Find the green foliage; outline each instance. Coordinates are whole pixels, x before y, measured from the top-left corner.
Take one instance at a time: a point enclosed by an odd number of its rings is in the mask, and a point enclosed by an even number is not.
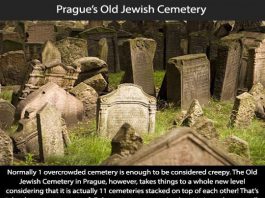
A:
[[[2,91],[0,94],[0,98],[8,101],[11,102],[12,98],[12,95],[13,91],[11,90],[4,90],[6,91]]]

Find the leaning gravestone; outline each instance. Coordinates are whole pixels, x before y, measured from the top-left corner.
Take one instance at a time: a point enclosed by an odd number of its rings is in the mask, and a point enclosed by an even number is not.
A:
[[[250,125],[255,114],[255,102],[254,97],[250,94],[246,92],[236,97],[230,119],[230,123],[229,123],[231,127],[237,127],[242,128],[247,127]]]
[[[230,159],[227,154],[223,152],[214,145],[213,145],[207,140],[196,134],[192,129],[188,128],[174,128],[164,136],[160,137],[149,144],[144,146],[133,155],[129,157],[116,162],[112,165],[237,165],[234,161]]]
[[[28,73],[29,68],[27,63],[26,60],[24,52],[21,50],[19,51],[11,51],[0,56],[0,69],[3,75],[3,76],[0,80],[0,84],[5,85],[21,85],[24,83],[26,74]]]
[[[15,115],[15,107],[7,101],[0,99],[0,128],[2,129],[6,129],[8,128],[13,124]]]
[[[48,103],[56,107],[62,114],[62,116],[65,120],[68,126],[76,123],[82,120],[83,116],[84,106],[83,108],[83,103],[78,99],[67,92],[56,84],[52,82],[50,82],[42,86],[37,90],[28,95],[25,100],[20,101],[17,107],[17,115],[22,119],[27,109],[32,108],[30,109],[35,109],[34,111],[35,115],[46,103]]]
[[[172,58],[169,60],[169,64],[167,68],[167,98],[168,102],[172,102],[177,105],[181,105],[181,109],[187,109],[190,105],[193,99],[197,99],[202,106],[208,103],[210,98],[210,66],[209,61],[206,56],[206,54],[191,54],[189,55]]]
[[[38,135],[40,150],[40,159],[45,162],[49,157],[62,156],[64,155],[64,142],[62,134],[62,130],[61,113],[54,107],[47,103],[37,114],[37,123]]]
[[[56,46],[60,52],[61,53],[62,63],[66,64],[67,65],[72,65],[73,62],[77,59],[88,56],[87,48],[87,44],[86,40],[78,38],[68,37],[56,42]]]
[[[146,94],[139,86],[131,84],[120,84],[118,89],[106,95],[99,98],[99,103],[97,117],[98,115],[97,124],[97,129],[99,134],[105,136],[112,138],[114,136],[124,123],[130,124],[135,130],[137,134],[146,133],[153,133],[155,128],[156,101],[154,97]]]
[[[44,65],[48,65],[57,63],[57,64],[61,63],[62,59],[61,54],[59,50],[51,41],[47,41],[44,46],[42,53],[42,62]]]
[[[125,73],[122,82],[125,83],[133,83],[142,87],[144,91],[145,92],[150,95],[155,96],[155,89],[153,73],[154,72],[153,67],[153,59],[155,54],[156,48],[156,43],[153,39],[141,38],[136,38],[134,39],[130,39],[126,42],[124,44],[124,51],[126,52],[126,56],[130,60],[129,63],[125,69]]]
[[[217,46],[218,49],[217,54],[216,61],[214,61],[214,66],[213,66],[216,71],[215,74],[214,93],[214,97],[219,100],[227,100],[234,99],[236,95],[237,91],[238,76],[239,74],[241,59],[241,47],[240,42],[236,41],[229,41],[225,42],[220,42]]]
[[[13,144],[11,139],[5,132],[0,129],[0,166],[3,165],[12,165],[13,163]]]
[[[109,67],[109,71],[112,72],[116,72],[120,71],[119,57],[118,50],[117,35],[116,31],[108,28],[100,27],[96,27],[84,31],[79,34],[81,38],[86,39],[87,41],[88,56],[97,57],[98,57],[99,47],[99,42],[102,38],[106,38],[107,40],[108,46],[108,50],[107,63]]]

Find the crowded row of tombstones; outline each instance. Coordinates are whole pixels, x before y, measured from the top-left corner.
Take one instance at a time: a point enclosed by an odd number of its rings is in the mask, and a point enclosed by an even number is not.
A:
[[[0,75],[1,91],[11,87],[13,91],[11,103],[2,99],[0,101],[0,164],[5,165],[12,164],[14,160],[23,159],[29,152],[43,162],[52,156],[63,156],[65,148],[71,143],[67,129],[85,120],[97,119],[97,133],[101,136],[112,138],[112,154],[102,163],[108,165],[230,165],[250,163],[248,143],[235,136],[231,136],[221,141],[212,121],[204,116],[201,105],[207,105],[211,97],[221,101],[234,99],[234,105],[229,122],[229,126],[243,128],[250,125],[254,116],[265,120],[265,88],[265,29],[262,21],[88,21],[0,21]],[[143,146],[142,133],[155,133],[156,110],[160,108],[166,108],[169,103],[181,107],[185,112],[176,127],[150,144]],[[118,89],[108,86],[108,73],[124,71],[124,75]],[[165,70],[165,76],[160,89],[156,89],[154,81],[154,70]],[[5,131],[15,122],[19,123],[16,132],[10,136]],[[236,148],[240,153],[232,153],[230,147]]]

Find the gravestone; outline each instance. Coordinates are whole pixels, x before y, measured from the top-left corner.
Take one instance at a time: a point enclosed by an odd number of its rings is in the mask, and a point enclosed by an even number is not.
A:
[[[104,161],[103,161],[102,165],[110,165],[123,158],[125,158],[132,155],[143,146],[143,140],[128,123],[124,123],[120,129],[117,133],[113,138],[111,142],[111,145],[112,149],[110,157],[109,157]]]
[[[87,40],[88,54],[88,56],[97,57],[98,57],[99,47],[99,42],[102,38],[106,38],[107,39],[108,47],[108,53],[107,60],[108,68],[110,72],[116,72],[120,71],[119,57],[118,50],[117,34],[116,31],[108,28],[100,27],[96,27],[84,31],[79,34],[80,37]]]
[[[51,41],[55,41],[55,26],[52,24],[40,23],[36,23],[38,24],[33,24],[28,26],[26,31],[28,36],[27,41],[29,43],[44,43],[49,40]]]
[[[24,84],[25,78],[28,72],[29,68],[27,63],[26,60],[24,52],[21,50],[19,51],[14,51],[8,52],[0,56],[0,68],[1,72],[3,75],[4,76],[0,77],[0,84],[5,85],[20,85]]]
[[[164,65],[166,66],[168,64],[168,60],[171,58],[178,56],[184,55],[186,50],[181,48],[181,44],[186,38],[187,40],[187,34],[186,23],[182,21],[177,21],[179,22],[169,22],[165,23],[165,29],[164,33],[165,37],[165,61]]]
[[[5,132],[0,129],[0,166],[7,165],[12,165],[13,163],[13,144],[11,139]]]
[[[50,157],[54,157],[63,156],[64,154],[64,142],[62,134],[62,129],[61,114],[56,108],[51,105],[47,103],[43,108],[38,111],[37,116],[37,123],[38,135],[40,150],[40,159],[44,162]]]
[[[189,54],[195,54],[204,53],[206,54],[209,48],[210,44],[211,35],[206,31],[202,31],[198,32],[193,32],[189,34],[189,38],[188,42],[189,48]]]
[[[13,124],[15,116],[15,107],[7,101],[0,99],[0,129],[5,129],[9,128]]]
[[[195,133],[192,129],[188,128],[174,128],[163,136],[156,139],[149,144],[144,146],[133,155],[127,158],[119,160],[112,165],[177,165],[235,165],[237,164],[227,156],[227,153],[222,152],[216,145],[212,145],[209,141],[203,138],[199,135]]]
[[[24,117],[25,111],[29,108],[34,109],[35,116],[36,114],[46,103],[48,103],[54,106],[62,113],[62,117],[64,118],[68,126],[71,125],[78,123],[76,122],[82,121],[84,108],[82,102],[75,97],[70,94],[56,84],[52,82],[49,82],[35,91],[28,95],[26,99],[20,101],[17,107],[17,114],[21,119]]]
[[[102,38],[101,40],[100,38],[98,45],[99,43],[99,47],[98,56],[100,59],[105,61],[106,63],[108,59],[108,43],[106,38]]]
[[[42,62],[44,65],[59,64],[60,64],[62,59],[61,54],[59,50],[53,43],[54,42],[48,41],[47,41],[44,46],[42,53]]]
[[[154,70],[164,70],[165,66],[164,68],[164,34],[160,32],[145,32],[144,35],[145,37],[150,38],[156,41],[157,45],[156,49],[153,63],[154,67]]]
[[[108,84],[102,75],[103,74],[98,74],[84,81],[83,82],[88,85],[92,87],[96,90],[98,94],[100,94],[105,91],[107,90]]]
[[[97,125],[97,130],[100,135],[106,136],[112,138],[114,136],[124,123],[128,123],[135,129],[136,133],[140,134],[145,133],[153,133],[155,129],[156,100],[155,98],[146,94],[139,86],[131,84],[121,84],[117,89],[110,93],[106,95],[100,97],[98,102]]]
[[[250,158],[250,153],[249,146],[248,142],[245,141],[236,136],[232,135],[228,137],[224,140],[225,145],[227,145],[228,152],[236,154],[242,157],[244,157],[248,159]]]
[[[187,109],[190,105],[193,99],[197,99],[202,106],[208,103],[210,99],[210,65],[208,60],[205,54],[191,54],[189,55],[181,56],[170,59],[167,69],[167,98],[168,102],[172,102],[176,105],[180,105],[182,109]]]
[[[255,110],[256,117],[261,119],[265,120],[265,91],[264,86],[260,83],[256,83],[258,84],[253,85],[249,93],[254,97],[256,107]]]
[[[244,128],[249,126],[250,125],[255,114],[255,102],[254,97],[250,94],[246,92],[236,97],[230,119],[230,121],[229,125],[232,127]]]
[[[84,115],[86,119],[91,119],[96,117],[96,110],[98,95],[96,91],[90,86],[84,83],[80,83],[72,89],[71,88],[70,93],[83,102],[84,108]]]
[[[62,63],[68,65],[72,65],[72,64],[75,60],[84,57],[88,57],[87,46],[86,40],[78,38],[68,37],[56,42],[56,44],[55,44],[61,54]]]
[[[98,74],[102,74],[102,75],[107,82],[108,82],[108,66],[105,61],[102,60],[96,57],[82,57],[84,58],[77,59],[73,64],[74,67],[76,68],[80,68],[80,70],[81,70],[75,83],[76,84],[78,84]]]
[[[153,60],[155,53],[156,47],[156,43],[153,39],[141,38],[137,38],[133,39],[130,39],[126,42],[124,44],[124,52],[126,52],[126,57],[130,60],[130,64],[125,68],[125,73],[122,82],[125,83],[133,83],[137,85],[142,86],[144,92],[145,92],[150,95],[154,96],[156,95],[155,90],[154,80],[153,73],[154,72],[153,67]]]
[[[234,99],[236,95],[237,91],[238,78],[240,70],[241,58],[241,46],[239,42],[235,41],[229,41],[227,42],[220,42],[218,45],[218,50],[216,59],[214,62],[215,73],[214,92],[213,94],[216,99],[221,100],[227,100]]]

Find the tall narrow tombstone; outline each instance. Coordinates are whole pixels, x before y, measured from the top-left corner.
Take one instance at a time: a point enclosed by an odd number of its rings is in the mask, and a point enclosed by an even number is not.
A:
[[[88,56],[87,47],[87,41],[83,39],[70,37],[68,37],[56,42],[56,44],[55,44],[61,54],[62,62],[63,64],[70,65],[77,59]]]
[[[40,159],[45,162],[49,157],[62,156],[64,155],[64,142],[62,134],[62,130],[61,113],[54,107],[47,103],[37,114],[37,123],[38,137],[40,149]]]
[[[125,83],[133,83],[142,87],[144,91],[145,92],[150,95],[155,96],[155,89],[153,73],[154,72],[153,67],[153,59],[155,54],[156,48],[156,43],[153,39],[141,38],[136,38],[134,39],[130,39],[126,42],[124,44],[124,51],[126,52],[126,56],[130,61],[130,65],[127,65],[124,76],[122,82]]]
[[[49,40],[51,41],[55,41],[55,27],[53,24],[43,23],[39,23],[35,24],[29,25],[26,31],[28,35],[27,42],[30,43],[44,43]]]
[[[100,97],[98,102],[97,123],[97,130],[100,135],[106,136],[112,138],[114,136],[124,123],[128,123],[135,129],[136,133],[140,134],[145,133],[153,133],[155,129],[156,100],[155,98],[145,93],[139,86],[131,84],[120,84],[118,89],[114,91],[109,94]]]
[[[5,165],[12,165],[13,163],[13,144],[11,139],[5,132],[0,129],[0,166]]]
[[[172,102],[177,105],[180,105],[182,109],[187,109],[190,105],[193,99],[197,99],[202,106],[208,103],[210,99],[210,65],[208,60],[205,54],[192,54],[188,55],[176,57],[169,60],[169,64],[167,68],[167,98],[168,102]]]
[[[87,40],[88,50],[88,56],[97,57],[98,57],[99,46],[99,42],[101,38],[106,38],[108,43],[108,52],[107,63],[109,67],[109,71],[112,72],[116,72],[120,71],[120,67],[118,50],[117,35],[116,31],[112,29],[101,27],[96,27],[84,31],[79,34],[80,37]]]
[[[1,129],[5,129],[9,128],[13,124],[15,116],[15,107],[7,101],[0,99],[0,127]]]
[[[236,100],[235,100],[233,109],[231,114],[230,121],[229,125],[232,127],[237,127],[242,128],[247,127],[250,125],[255,114],[255,102],[254,97],[250,94],[246,92],[236,97]]]
[[[240,42],[236,41],[228,41],[226,42],[220,42],[218,46],[218,50],[216,60],[214,66],[214,67],[216,71],[215,75],[214,92],[214,97],[219,100],[228,100],[232,99],[236,96],[238,79],[240,69],[241,59],[241,47]]]
[[[184,54],[186,50],[181,48],[181,43],[183,43],[184,39],[187,39],[187,34],[186,23],[182,21],[177,21],[179,22],[169,22],[165,23],[165,64],[163,65],[167,65],[169,59],[174,57],[184,55]]]
[[[123,159],[115,161],[112,165],[154,165],[158,166],[165,165],[169,166],[176,165],[218,165],[225,166],[236,165],[237,163],[232,160],[228,155],[229,154],[220,150],[217,145],[213,145],[207,140],[202,137],[189,128],[174,128],[164,135],[151,142],[150,144],[144,146],[140,149],[133,155]]]
[[[197,32],[193,32],[189,34],[189,39],[188,43],[189,47],[189,54],[193,54],[204,53],[206,54],[209,48],[210,44],[211,35],[206,31],[201,31]]]
[[[102,38],[101,40],[100,38],[98,45],[99,43],[99,46],[98,57],[102,60],[106,62],[107,62],[108,58],[108,43],[106,38]]]

